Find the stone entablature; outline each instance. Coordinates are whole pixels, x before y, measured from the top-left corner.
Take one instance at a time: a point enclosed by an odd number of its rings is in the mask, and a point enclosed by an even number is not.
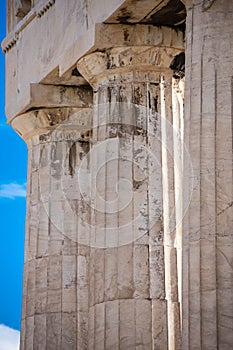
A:
[[[27,15],[15,26],[11,30],[2,44],[3,50],[6,51],[6,63],[7,67],[6,84],[6,114],[9,119],[22,112],[25,106],[25,101],[29,93],[30,83],[41,83],[51,72],[55,72],[55,77],[58,71],[58,77],[70,69],[69,76],[72,77],[72,71],[78,58],[91,48],[93,44],[96,22],[102,22],[111,14],[112,2],[114,2],[116,7],[124,1],[121,0],[108,2],[104,4],[96,0],[89,3],[89,8],[88,13],[85,5],[81,6],[81,1],[69,0],[69,7],[66,1],[57,1],[41,16],[44,8],[47,9],[47,5],[51,1],[42,1],[35,5]],[[24,69],[26,63],[27,70]],[[78,84],[74,82],[74,85],[80,85]],[[62,42],[59,38],[63,38]],[[77,80],[79,83],[79,76]]]
[[[31,1],[20,0],[16,0],[15,3],[11,4],[8,1],[8,14],[9,14],[7,26],[7,32],[11,35],[8,35],[2,44],[2,48],[4,53],[8,52],[16,42],[19,37],[19,33],[23,31],[23,30],[36,16],[39,17],[43,16],[49,8],[55,4],[55,0],[45,0],[37,1],[36,4],[31,4]],[[11,16],[11,21],[9,20]]]
[[[76,56],[75,64],[83,52],[82,47],[83,44],[88,52],[99,50],[104,51],[113,46],[122,46],[127,47],[133,44],[136,46],[144,45],[147,47],[159,46],[163,47],[164,53],[163,58],[165,58],[165,51],[168,53],[167,59],[169,59],[169,47],[173,47],[179,50],[184,50],[184,42],[183,33],[166,27],[159,28],[149,25],[137,25],[133,26],[125,24],[97,24],[92,39],[78,44],[80,49]],[[30,83],[35,79],[32,78],[35,73],[35,69],[31,67],[32,73],[28,71],[22,77],[25,82],[18,80],[21,75],[21,69],[17,69],[14,65],[16,58],[12,57],[14,51],[17,52],[14,48],[9,53],[7,59],[9,63],[13,59],[12,63],[9,67],[8,72],[7,91],[9,91],[6,97],[9,101],[6,105],[6,110],[9,120],[31,108],[39,107],[32,97],[32,90],[36,87],[42,89],[49,91],[49,87],[51,87],[50,95],[53,91],[58,93],[59,89],[63,89],[69,92],[69,87],[60,88],[55,85],[82,85],[87,83],[82,76],[75,76],[73,73],[74,67],[60,78],[58,69],[54,69],[52,73],[49,74],[41,80],[42,85]],[[16,78],[25,89],[17,89],[14,95],[14,91],[17,86]],[[9,102],[14,96],[14,103]],[[37,66],[43,70],[43,65]],[[38,91],[34,96],[41,94]],[[26,51],[20,50],[24,55]],[[30,59],[34,62],[34,58]]]
[[[66,85],[69,80],[76,86],[85,83],[80,77],[72,73],[78,59],[88,52],[104,48],[101,44],[99,38],[104,36],[105,29],[99,27],[99,23],[107,22],[110,23],[118,23],[124,20],[120,14],[123,10],[119,10],[119,15],[113,19],[111,15],[124,6],[130,6],[129,1],[115,0],[104,2],[97,0],[89,0],[83,1],[69,0],[69,6],[67,6],[67,2],[59,0],[53,1],[42,1],[36,2],[35,5],[16,26],[11,27],[6,39],[2,42],[2,47],[6,54],[7,73],[6,78],[6,113],[8,120],[25,111],[25,107],[28,103],[29,90],[31,83],[40,83],[51,84]],[[157,0],[148,2],[144,10],[144,15],[148,14],[151,10],[155,11],[157,4]],[[114,44],[115,34],[107,39],[105,45]],[[140,0],[134,6],[135,13],[141,9]],[[132,28],[129,31],[131,38],[135,38]],[[133,23],[138,23],[140,19],[134,18]],[[168,3],[164,0],[163,4],[164,6]],[[159,8],[163,7],[161,2]],[[24,69],[26,63],[27,70]],[[9,8],[9,17],[11,12]],[[30,50],[27,49],[30,44]]]

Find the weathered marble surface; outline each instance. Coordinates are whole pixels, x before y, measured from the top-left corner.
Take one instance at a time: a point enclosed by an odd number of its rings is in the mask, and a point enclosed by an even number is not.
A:
[[[190,205],[184,221],[183,234],[183,343],[184,349],[231,349],[233,342],[233,271],[232,198],[232,79],[233,73],[232,58],[233,54],[232,39],[233,34],[232,21],[233,3],[226,0],[220,1],[216,0],[209,2],[210,7],[204,11],[202,5],[207,4],[208,1],[186,1],[188,10],[187,19],[186,46],[186,84],[184,138],[190,154],[194,175],[194,185]],[[190,170],[184,163],[184,177],[183,188],[186,193],[189,189],[190,177]]]
[[[97,52],[84,56],[77,65],[84,78],[92,84],[94,91],[94,106],[90,110],[90,92],[83,96],[85,89],[68,87],[62,99],[60,89],[52,87],[47,99],[49,107],[26,113],[12,120],[12,125],[24,138],[29,148],[28,226],[25,244],[24,305],[21,348],[35,348],[40,344],[41,348],[79,349],[145,349],[171,347],[180,348],[180,298],[178,294],[178,284],[179,267],[177,263],[176,220],[174,209],[175,193],[172,183],[174,178],[173,145],[176,139],[173,135],[172,124],[176,117],[179,130],[182,117],[183,100],[178,99],[178,90],[169,67],[174,57],[182,51],[183,36],[171,29],[144,27],[137,40],[141,45],[116,47],[105,52]],[[53,101],[62,101],[65,105],[67,97],[76,107],[70,108],[65,107],[53,108]],[[115,26],[105,28],[109,31],[119,28],[116,34],[120,36],[127,27],[120,28]],[[41,91],[41,99],[49,87],[35,86],[36,91]],[[182,175],[178,170],[177,179]],[[74,93],[79,97],[75,101]],[[118,196],[114,203],[114,194]],[[31,326],[34,330],[28,334]]]
[[[27,1],[8,1],[8,34],[2,45],[6,58],[6,114],[12,126],[27,142],[29,156],[23,304],[21,334],[21,349],[152,349],[187,350],[212,349],[231,350],[233,341],[232,156],[232,36],[232,0],[181,0],[187,9],[185,48],[185,97],[184,92],[184,79],[175,79],[169,67],[174,57],[183,51],[183,34],[181,30],[144,24],[151,14],[160,14],[172,4],[169,0],[83,0],[66,2],[62,0],[34,0],[31,10]]]

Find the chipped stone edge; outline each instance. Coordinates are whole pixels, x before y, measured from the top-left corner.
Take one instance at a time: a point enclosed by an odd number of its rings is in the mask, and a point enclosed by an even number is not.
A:
[[[41,134],[48,134],[55,130],[58,126],[68,121],[69,118],[77,114],[79,115],[80,111],[85,110],[90,113],[92,113],[93,108],[89,107],[85,108],[75,107],[61,107],[57,108],[38,108],[32,111],[27,112],[17,116],[9,123],[22,139],[27,143],[29,139],[30,139]],[[73,127],[76,131],[77,128],[76,123]],[[67,126],[72,127],[68,122]],[[53,117],[56,116],[56,118]]]
[[[204,0],[202,4],[202,10],[203,12],[208,10],[213,4],[215,1],[216,0]]]
[[[19,38],[19,33],[23,31],[23,30],[35,17],[40,18],[54,5],[56,0],[45,0],[47,1],[42,0],[38,5],[31,9],[31,11],[17,24],[12,32],[10,32],[2,42],[1,47],[2,45],[2,50],[5,54],[6,53],[12,49],[15,45]]]

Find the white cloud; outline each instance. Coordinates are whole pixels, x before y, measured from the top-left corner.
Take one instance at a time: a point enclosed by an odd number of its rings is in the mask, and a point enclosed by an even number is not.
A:
[[[0,325],[0,350],[17,350],[19,349],[20,337],[20,332],[4,325]]]
[[[14,199],[18,197],[26,197],[26,184],[8,183],[10,184],[4,184],[0,185],[0,198],[3,198]]]

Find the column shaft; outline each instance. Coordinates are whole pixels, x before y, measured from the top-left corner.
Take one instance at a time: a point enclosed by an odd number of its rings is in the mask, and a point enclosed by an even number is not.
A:
[[[188,1],[187,30],[185,124],[185,143],[189,150],[193,167],[194,181],[192,198],[184,226],[184,268],[183,279],[184,283],[183,306],[184,327],[183,340],[184,347],[188,349],[231,349],[233,341],[233,312],[232,289],[233,280],[232,269],[233,254],[232,249],[232,105],[232,24],[232,4],[228,1],[216,1],[211,2],[212,7],[206,8],[198,1]],[[185,167],[183,188],[185,192],[190,186],[190,169]]]
[[[172,94],[173,88],[172,71],[168,68],[174,57],[182,51],[172,48],[148,46],[117,47],[112,49],[87,55],[78,62],[78,69],[94,88],[94,113],[91,163],[92,171],[92,189],[97,186],[92,199],[94,208],[92,209],[93,229],[91,257],[94,277],[90,289],[94,291],[92,313],[93,337],[92,348],[105,349],[117,348],[134,349],[138,346],[144,349],[181,349],[180,312],[178,289],[175,194],[174,184],[173,117],[173,107]],[[180,119],[180,110],[175,111]]]
[[[23,299],[23,308],[21,332],[21,349],[87,349],[89,323],[89,246],[84,244],[88,238],[88,205],[81,197],[78,182],[78,169],[82,159],[88,152],[90,143],[89,132],[92,128],[92,110],[87,108],[62,108],[58,109],[37,110],[18,117],[13,123],[14,128],[21,133],[27,142],[29,155],[28,168],[27,218],[25,245],[24,282]]]

